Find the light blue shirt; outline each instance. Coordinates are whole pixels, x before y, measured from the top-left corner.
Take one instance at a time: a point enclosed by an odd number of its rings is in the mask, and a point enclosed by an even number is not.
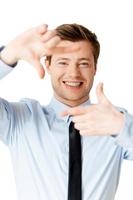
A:
[[[53,98],[48,106],[41,106],[36,100],[28,99],[23,99],[17,103],[10,103],[3,99],[0,99],[0,138],[9,148],[11,155],[14,171],[16,182],[18,197],[19,200],[67,200],[68,182],[68,166],[69,144],[69,133],[68,133],[71,116],[61,117],[60,113],[69,107],[65,105]],[[121,112],[121,109],[125,114],[125,124],[123,129],[118,136],[113,135],[113,136],[81,136],[82,148],[82,190],[83,200],[113,200],[117,189],[123,159],[128,159],[133,160],[133,116],[125,112],[125,110],[118,108]],[[88,101],[80,106],[90,106],[90,102]]]

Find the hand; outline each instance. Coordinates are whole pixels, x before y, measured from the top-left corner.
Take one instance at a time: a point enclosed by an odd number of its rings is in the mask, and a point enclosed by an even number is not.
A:
[[[70,51],[71,49],[72,48],[57,47],[58,44],[61,40],[56,34],[55,30],[48,30],[48,26],[46,25],[42,25],[37,27],[36,27],[29,30],[16,37],[16,38],[7,45],[1,53],[1,59],[6,63],[10,65],[15,63],[19,60],[21,59],[26,61],[33,65],[37,70],[39,74],[40,78],[43,78],[45,74],[45,71],[43,67],[40,62],[40,60],[43,56],[50,55],[53,53],[57,53]]]
[[[120,113],[111,103],[104,94],[103,89],[103,85],[101,82],[97,87],[96,93],[97,95],[98,103],[94,105],[91,105],[87,107],[75,107],[61,113],[62,116],[68,115],[72,115],[73,116],[73,120],[72,120],[75,124],[75,128],[79,130],[81,135],[108,135],[119,134],[124,125],[124,114]]]

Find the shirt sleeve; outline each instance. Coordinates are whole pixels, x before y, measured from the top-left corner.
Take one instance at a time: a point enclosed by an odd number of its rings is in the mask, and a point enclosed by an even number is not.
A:
[[[6,64],[1,60],[0,61],[0,79],[1,79],[13,70],[13,67],[10,66]]]
[[[30,113],[31,113],[29,108],[26,103],[22,102],[9,102],[1,98],[0,99],[0,138],[5,144],[9,146],[13,144],[18,139],[20,132],[23,128],[30,118]]]
[[[115,138],[116,143],[121,146],[124,150],[125,154],[124,155],[124,159],[133,160],[133,115],[130,114],[124,110],[123,112],[125,117],[125,121],[124,126],[120,133]]]

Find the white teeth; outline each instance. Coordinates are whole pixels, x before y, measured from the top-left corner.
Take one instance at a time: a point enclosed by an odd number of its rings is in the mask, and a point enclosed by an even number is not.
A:
[[[65,84],[71,86],[76,87],[80,85],[82,83],[80,82],[65,82]]]

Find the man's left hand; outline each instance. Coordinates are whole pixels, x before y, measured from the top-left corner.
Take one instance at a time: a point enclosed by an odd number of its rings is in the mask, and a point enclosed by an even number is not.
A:
[[[118,135],[122,129],[124,125],[124,114],[118,111],[107,98],[104,93],[103,90],[103,85],[101,82],[97,87],[96,91],[98,102],[97,104],[92,105],[85,107],[75,107],[61,113],[62,116],[71,115],[72,117],[73,115],[72,120],[75,124],[75,128],[79,130],[81,135]]]

